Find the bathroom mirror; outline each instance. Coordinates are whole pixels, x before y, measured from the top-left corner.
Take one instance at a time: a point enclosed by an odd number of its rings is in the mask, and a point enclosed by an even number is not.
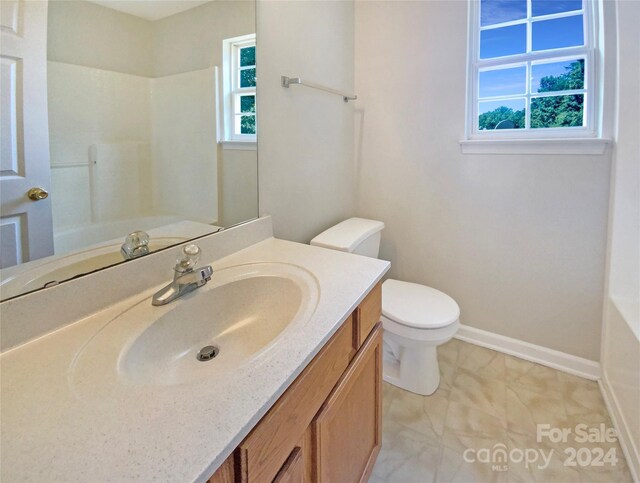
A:
[[[3,300],[110,266],[258,217],[256,117],[255,1],[234,0],[55,0],[32,2],[3,0],[0,19],[2,24],[2,118],[0,296]]]

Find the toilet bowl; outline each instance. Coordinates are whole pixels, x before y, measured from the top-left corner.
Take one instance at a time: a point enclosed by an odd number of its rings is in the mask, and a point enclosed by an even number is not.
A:
[[[460,310],[457,304],[452,298],[440,291],[423,285],[389,279],[382,284],[382,322],[384,330],[384,350],[383,377],[385,381],[402,388],[423,395],[430,395],[438,388],[440,377],[436,347],[449,341],[458,330]]]
[[[423,395],[430,395],[438,388],[440,377],[436,346],[446,343],[453,337],[459,328],[460,309],[455,301],[443,292],[427,286],[398,280],[388,279],[382,285],[382,315],[381,319],[384,331],[383,340],[383,377],[385,381],[412,392]],[[340,223],[320,234],[311,241],[311,245],[377,258],[382,230],[385,224],[379,221],[357,218],[351,218]]]

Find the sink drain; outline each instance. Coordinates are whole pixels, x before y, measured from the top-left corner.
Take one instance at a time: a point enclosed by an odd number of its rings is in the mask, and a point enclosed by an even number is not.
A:
[[[219,348],[216,346],[204,346],[198,353],[196,357],[200,361],[208,361],[216,357],[219,353]]]

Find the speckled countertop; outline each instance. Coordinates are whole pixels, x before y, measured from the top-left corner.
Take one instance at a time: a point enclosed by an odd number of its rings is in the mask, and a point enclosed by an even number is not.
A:
[[[8,481],[205,481],[236,447],[310,361],[389,268],[388,262],[269,238],[212,263],[214,270],[252,262],[284,262],[305,268],[315,276],[320,288],[319,302],[309,322],[287,329],[269,351],[257,363],[196,383],[177,385],[153,385],[119,388],[109,392],[79,394],[71,380],[70,369],[83,345],[107,323],[132,305],[152,295],[158,287],[145,291],[35,340],[3,353],[1,359],[1,480]]]

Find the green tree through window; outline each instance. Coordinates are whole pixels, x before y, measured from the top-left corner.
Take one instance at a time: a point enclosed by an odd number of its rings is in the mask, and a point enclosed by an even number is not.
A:
[[[583,117],[584,95],[580,94],[533,98],[531,102],[531,128],[574,127],[583,125]],[[567,72],[558,76],[546,76],[541,79],[538,92],[552,92],[579,89],[584,89],[584,60],[579,60],[566,67]]]
[[[571,94],[554,96],[531,98],[531,128],[570,127],[583,126],[584,94]],[[542,77],[537,93],[556,92],[584,89],[584,60],[580,59],[567,65],[565,73],[555,76],[548,76]],[[502,121],[508,120],[514,122],[514,128],[525,128],[525,110],[514,110],[505,106],[501,106],[493,110],[479,115],[479,130],[492,130]]]

